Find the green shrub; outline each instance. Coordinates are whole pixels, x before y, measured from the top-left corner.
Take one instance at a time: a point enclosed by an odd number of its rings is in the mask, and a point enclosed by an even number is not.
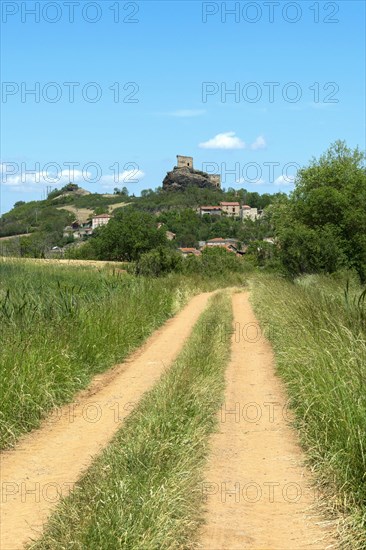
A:
[[[179,253],[166,247],[158,247],[158,248],[142,255],[135,266],[136,274],[140,275],[158,277],[174,271],[179,273],[182,269],[182,263],[183,259]]]
[[[237,273],[246,271],[246,264],[244,258],[233,253],[222,247],[207,247],[202,251],[202,255],[198,257],[190,257],[186,258],[183,264],[185,274],[186,273],[199,273],[210,277],[235,272]]]

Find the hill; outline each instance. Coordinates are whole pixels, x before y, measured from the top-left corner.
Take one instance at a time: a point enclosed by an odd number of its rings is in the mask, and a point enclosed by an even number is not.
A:
[[[76,220],[83,223],[91,219],[92,215],[110,212],[118,206],[122,207],[125,203],[121,194],[115,195],[106,195],[90,192],[73,184],[69,184],[62,189],[50,193],[46,200],[26,202],[18,201],[14,206],[12,210],[2,215],[0,219],[0,237],[4,237],[39,232],[51,232],[62,233],[64,227]]]
[[[263,209],[274,201],[278,195],[252,193],[243,189],[236,191],[230,188],[226,191],[214,186],[200,187],[196,185],[189,185],[183,189],[171,188],[166,190],[162,188],[142,190],[140,197],[128,196],[127,189],[120,190],[116,189],[114,194],[91,193],[75,184],[70,183],[63,188],[50,193],[46,200],[26,202],[18,201],[11,210],[0,218],[0,231],[1,247],[0,251],[3,255],[40,256],[46,255],[52,248],[69,246],[73,243],[81,244],[88,236],[82,230],[75,242],[72,226],[81,227],[89,226],[93,216],[106,213],[114,214],[128,205],[136,209],[151,213],[171,231],[177,234],[177,245],[186,246],[193,246],[198,240],[217,236],[230,237],[237,237],[240,223],[228,220],[219,221],[212,219],[203,221],[193,212],[199,205],[217,205],[222,201],[236,201],[249,204],[254,208]]]

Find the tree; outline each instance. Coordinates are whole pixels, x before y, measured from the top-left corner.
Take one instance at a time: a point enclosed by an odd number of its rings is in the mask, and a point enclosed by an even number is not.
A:
[[[167,241],[164,228],[158,229],[156,219],[153,215],[136,210],[132,208],[127,207],[116,213],[115,217],[111,219],[107,225],[97,230],[95,238],[93,240],[93,246],[96,252],[96,256],[102,260],[133,261],[138,260],[142,254],[160,246],[167,245]]]
[[[237,272],[243,272],[246,268],[246,264],[242,257],[236,256],[236,254],[221,247],[207,247],[202,252],[201,256],[197,256],[191,255],[184,259],[182,266],[183,272],[187,274],[198,273],[205,275],[209,277],[224,276],[230,273]]]
[[[106,206],[97,206],[94,210],[94,215],[98,216],[99,215],[103,214],[108,213],[108,206],[104,205]]]
[[[262,267],[266,265],[275,258],[277,249],[274,244],[261,240],[256,241],[252,241],[249,245],[247,251],[247,257],[253,256],[256,265]]]
[[[150,196],[154,194],[154,191],[151,189],[145,189],[147,190],[142,190],[141,193],[141,197],[144,197],[145,198]]]
[[[323,272],[330,273],[334,272],[343,267],[347,266],[347,260],[338,229],[330,224],[320,228],[313,229],[299,223],[294,223],[282,231],[281,237],[279,253],[282,263],[288,272],[292,275]]]
[[[299,170],[295,184],[295,189],[288,201],[281,201],[273,208],[272,219],[280,248],[280,255],[285,266],[291,274],[322,271],[331,273],[344,266],[356,269],[362,281],[366,282],[366,173],[364,165],[364,155],[357,148],[352,150],[342,141],[337,141],[318,159],[312,159],[309,166]]]
[[[183,260],[179,252],[169,249],[169,248],[161,246],[151,251],[142,254],[136,265],[136,274],[140,275],[157,277],[165,275],[173,271],[181,271]]]
[[[114,194],[117,195],[122,195],[127,196],[129,195],[129,191],[128,191],[127,187],[122,187],[124,188],[120,189],[117,187],[115,187],[114,190]]]

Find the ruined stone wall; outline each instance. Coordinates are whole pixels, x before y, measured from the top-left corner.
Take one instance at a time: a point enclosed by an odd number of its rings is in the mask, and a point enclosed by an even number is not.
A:
[[[221,177],[218,173],[218,175],[214,174],[210,174],[209,177],[210,182],[211,182],[215,187],[220,188],[221,184]]]

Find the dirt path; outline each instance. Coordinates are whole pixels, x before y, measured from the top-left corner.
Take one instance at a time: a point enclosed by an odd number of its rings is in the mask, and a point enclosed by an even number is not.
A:
[[[309,487],[309,474],[302,464],[304,458],[299,447],[296,433],[287,422],[286,397],[279,379],[275,375],[272,349],[268,342],[260,335],[259,326],[249,303],[247,294],[233,294],[235,331],[232,338],[232,358],[226,374],[225,404],[220,412],[219,432],[212,437],[212,453],[206,473],[203,488],[207,509],[206,521],[200,541],[203,550],[263,550],[326,549],[329,543],[329,525],[315,514],[316,495]]]
[[[0,258],[0,262],[5,262],[3,263],[12,262],[46,265],[64,266],[83,267],[90,267],[103,268],[107,266],[112,267],[119,269],[123,269],[129,262],[115,262],[111,261],[89,260],[75,260],[69,259],[47,258],[20,258],[14,257],[4,256]]]
[[[154,385],[164,371],[174,361],[207,303],[210,293],[195,296],[182,311],[152,335],[144,346],[127,361],[95,379],[90,387],[79,395],[76,401],[57,412],[38,430],[24,437],[15,450],[3,453],[1,465],[2,497],[1,540],[0,550],[19,550],[30,538],[36,538],[41,534],[42,526],[62,495],[67,495],[81,474],[90,464],[92,459],[110,440],[141,396]]]

